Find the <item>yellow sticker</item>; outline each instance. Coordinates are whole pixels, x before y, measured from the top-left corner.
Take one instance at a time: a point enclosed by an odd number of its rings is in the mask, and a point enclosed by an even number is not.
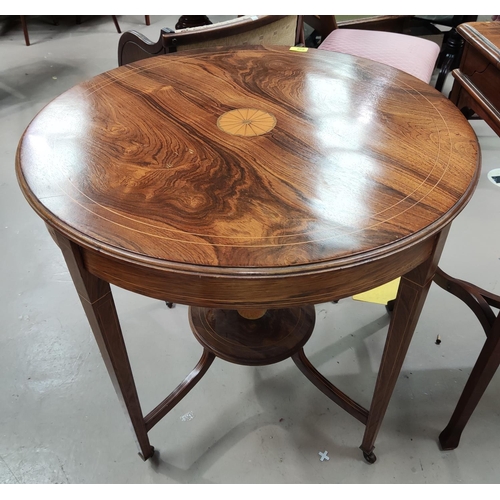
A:
[[[381,304],[387,304],[390,300],[394,300],[396,297],[399,285],[400,277],[390,282],[363,293],[355,295],[352,298],[355,300],[374,303]]]
[[[293,51],[302,52],[306,52],[308,51],[308,47],[290,47],[289,51],[290,50]]]

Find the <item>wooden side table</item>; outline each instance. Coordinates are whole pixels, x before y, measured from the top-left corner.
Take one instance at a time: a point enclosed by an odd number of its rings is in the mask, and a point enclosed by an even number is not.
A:
[[[484,22],[468,23],[458,26],[457,30],[466,42],[459,69],[454,70],[452,74],[455,79],[450,96],[450,100],[469,117],[475,113],[485,120],[496,133],[500,136],[500,21]]]
[[[463,115],[442,94],[416,78],[387,66],[343,54],[273,47],[250,47],[192,51],[148,59],[104,73],[67,91],[44,108],[30,124],[20,141],[17,156],[17,176],[26,199],[46,224],[64,256],[115,388],[128,413],[144,460],[154,453],[147,434],[200,380],[216,356],[230,362],[250,365],[271,364],[289,357],[320,390],[366,426],[361,448],[367,462],[375,462],[374,444],[452,222],[471,197],[477,183],[480,157],[476,136]],[[306,357],[302,348],[314,330],[315,304],[347,297],[385,283],[402,275],[370,409],[363,408],[319,373]],[[150,297],[189,305],[191,329],[203,348],[199,363],[182,383],[149,413],[143,415],[109,283]]]

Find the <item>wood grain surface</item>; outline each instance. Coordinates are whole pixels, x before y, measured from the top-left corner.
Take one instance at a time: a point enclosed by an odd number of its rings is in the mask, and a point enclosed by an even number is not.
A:
[[[194,335],[203,347],[213,353],[219,358],[232,363],[251,366],[268,365],[282,361],[290,357],[303,347],[310,337],[314,328],[316,315],[314,306],[309,305],[299,308],[275,309],[254,320],[245,319],[236,311],[232,310],[210,309],[195,307],[190,307],[189,312],[190,325]]]
[[[294,282],[280,283],[273,307],[331,297],[335,283],[328,273],[395,257],[437,234],[460,212],[472,194],[477,180],[480,156],[476,136],[464,117],[441,93],[406,73],[368,60],[311,49],[304,53],[276,47],[239,47],[155,57],[104,73],[67,91],[44,108],[31,123],[20,141],[17,157],[18,180],[28,201],[45,222],[85,249],[84,260],[97,275],[141,294],[140,272],[174,273],[178,282],[185,282],[186,291],[164,295],[180,302],[206,306],[267,305],[263,299],[244,299],[244,291],[231,303],[234,279],[271,278],[305,274],[325,282],[315,298],[307,289],[293,290]],[[241,108],[262,110],[276,118],[275,128],[261,135],[246,137],[227,134],[216,125],[222,114]],[[398,269],[367,278],[365,288],[405,272],[403,255]],[[418,256],[410,265],[414,266],[428,257],[432,243]],[[193,292],[187,289],[201,283]]]
[[[464,39],[467,42],[478,49],[484,57],[490,61],[498,69],[500,69],[500,25],[496,22],[472,22],[460,25],[457,30]]]

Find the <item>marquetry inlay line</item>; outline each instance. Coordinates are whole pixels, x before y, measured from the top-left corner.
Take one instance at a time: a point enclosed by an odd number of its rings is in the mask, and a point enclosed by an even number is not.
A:
[[[174,242],[189,243],[190,245],[205,246],[230,247],[242,247],[240,248],[253,247],[264,248],[282,246],[295,246],[326,241],[341,236],[338,234],[326,237],[317,237],[298,242],[274,244],[240,244],[236,243],[230,244],[226,244],[202,242],[188,242],[183,239],[160,235],[133,228],[127,225],[121,224],[95,212],[78,201],[59,185],[59,189],[70,199],[76,204],[93,215],[117,226],[137,233],[152,236],[156,238]],[[393,216],[375,223],[353,231],[347,231],[340,234],[343,236],[349,236],[368,229],[373,229],[393,219],[410,210],[421,203],[421,201],[431,193],[439,183],[439,180],[427,193],[409,207]],[[98,203],[70,183],[83,196],[96,205],[126,220],[130,220],[154,228],[160,228],[156,225],[150,224],[134,219],[102,205]],[[194,236],[220,238],[227,238],[227,236],[221,235],[205,235],[202,233],[197,233],[175,230],[168,227],[163,230],[177,234],[184,234],[190,236]],[[309,233],[292,233],[292,234],[280,236],[286,238],[297,236],[305,236]],[[231,236],[232,240],[246,239],[249,237]],[[255,238],[260,241],[275,237],[263,237]],[[323,230],[323,232],[336,229],[336,225],[331,228]],[[444,177],[444,172],[440,178],[440,180]]]
[[[451,151],[449,151],[446,159],[441,158],[442,149],[441,146],[441,135],[437,127],[435,120],[431,120],[436,130],[438,139],[438,151],[434,162],[434,166],[421,183],[403,198],[392,205],[372,215],[372,218],[376,218],[412,197],[428,180],[434,172],[440,161],[444,164],[443,170],[438,180],[435,184],[428,187],[428,191],[420,196],[422,197],[405,210],[382,221],[378,221],[373,225],[365,227],[364,229],[372,229],[381,224],[386,223],[423,202],[426,197],[430,195],[439,184],[448,171],[450,164]],[[228,115],[233,119],[228,119],[229,133],[241,136],[250,136],[261,135],[265,133],[256,119],[260,117],[259,113],[271,116],[275,126],[276,120],[274,116],[261,110],[250,108],[239,108],[231,111],[220,116],[217,122],[220,129],[224,130],[220,125],[220,121]],[[444,118],[441,113],[428,98],[405,82],[397,80],[402,90],[416,100],[422,98],[436,111],[444,124],[448,133],[448,141],[449,139],[449,129]],[[132,69],[120,77],[116,78],[109,82],[97,86],[90,92],[92,93],[105,87],[111,83],[122,80],[126,80],[129,76],[149,70],[161,65],[159,64],[152,64],[146,68],[136,69]],[[107,207],[101,205],[81,191],[80,194],[87,198],[98,206],[122,218],[130,220],[146,226],[157,228],[156,225],[145,222],[115,211]],[[226,238],[226,236],[214,235],[199,233],[187,233],[193,236],[220,238]],[[305,233],[292,233],[281,235],[285,238],[307,234]],[[232,240],[247,239],[247,236],[232,235]],[[185,233],[184,231],[180,231],[173,228],[168,228],[167,231],[171,233]],[[274,238],[274,235],[260,237],[259,240],[263,240]],[[308,240],[311,241],[322,241],[329,238],[320,238],[317,240]],[[112,223],[117,223],[101,216],[100,217]],[[328,228],[328,231],[338,228],[335,226]],[[140,233],[149,234],[148,231],[139,231]],[[237,112],[246,112],[246,119],[245,115]],[[127,228],[128,226],[118,224],[122,227]],[[349,232],[343,234],[348,235],[353,234]],[[245,131],[245,124],[247,133],[240,133]],[[174,239],[173,241],[184,241],[182,240]],[[78,187],[72,186],[78,191]],[[302,244],[305,242],[295,243],[296,244]],[[170,239],[168,236],[163,239]],[[252,123],[243,123],[252,121]],[[68,182],[72,185],[71,181]],[[260,133],[254,133],[260,131]]]
[[[276,118],[271,114],[261,110],[250,108],[238,108],[225,113],[218,118],[217,125],[221,130],[231,135],[249,137],[262,135],[272,130],[276,124]]]
[[[408,208],[390,217],[363,228],[364,229],[371,229],[402,215],[406,211],[410,210],[419,204],[434,191],[435,188],[440,185],[450,166],[450,162],[451,150],[447,152],[447,158],[440,158],[442,151],[441,145],[442,141],[441,134],[433,120],[434,126],[438,140],[438,151],[432,169],[414,190],[404,196],[404,197],[393,204],[376,213],[372,214],[372,219],[376,218],[412,197],[428,180],[434,172],[440,162],[443,169],[438,179],[434,184],[429,186],[426,192]],[[78,193],[96,205],[109,212],[114,214],[123,219],[135,222],[147,227],[158,228],[156,224],[141,221],[114,210],[99,203],[78,188],[71,180],[67,179],[68,184],[72,186]],[[240,108],[226,113],[220,116],[218,122],[225,116],[235,112],[247,111],[250,120],[254,119],[257,113],[268,115],[273,119],[275,125],[276,121],[274,116],[260,110],[249,108]],[[133,229],[126,225],[118,223],[100,215],[85,207],[79,203],[65,190],[60,186],[58,187],[73,201],[84,208],[88,211],[112,223],[131,230]],[[446,138],[449,140],[450,131],[445,119],[436,107],[424,96],[420,94],[431,106],[437,112],[446,128]],[[226,236],[212,234],[194,233],[188,233],[189,235],[194,236],[218,238],[225,238]],[[182,233],[187,234],[184,231],[173,228],[164,229],[171,233]],[[294,237],[298,235],[303,235],[307,233],[293,233],[282,235],[282,238]],[[247,236],[242,236],[234,235],[230,238],[234,240],[243,239],[247,239]],[[184,240],[173,238],[166,236],[162,238],[174,241],[184,241]],[[327,240],[332,238],[321,238],[308,241],[310,242]],[[264,240],[276,237],[273,235],[268,237],[264,236],[257,239]],[[151,234],[146,231],[135,230],[137,232],[145,234]],[[327,230],[338,229],[335,225]],[[192,242],[191,244],[199,244],[203,245],[206,243],[196,243]],[[349,236],[352,232],[342,233]],[[240,124],[242,118],[239,114]],[[303,242],[293,244],[303,244]]]
[[[86,297],[83,295],[79,293],[78,294],[81,300],[85,301],[86,302],[91,305],[93,305],[107,297],[111,292],[110,290],[103,295],[97,299],[93,301],[91,301]]]
[[[187,242],[183,239],[165,236],[133,228],[127,225],[121,224],[95,212],[78,201],[59,185],[59,189],[70,199],[76,204],[93,215],[125,229],[141,234],[152,236],[157,238],[175,242]],[[332,236],[312,238],[300,242],[273,244],[246,244],[240,245],[236,243],[230,244],[225,244],[201,242],[189,242],[190,245],[229,247],[257,247],[294,246],[330,240],[340,235],[336,234]],[[347,231],[340,234],[344,236],[349,236],[360,232],[367,229],[373,229],[376,227],[388,222],[415,207],[435,189],[443,177],[445,172],[444,171],[440,178],[436,184],[431,186],[428,192],[423,195],[421,199],[412,204],[412,205],[391,217],[376,222],[354,231]],[[159,228],[159,226],[134,219],[102,205],[97,202],[69,182],[77,191],[80,194],[96,205],[126,220],[130,220],[152,228]],[[190,236],[195,236],[217,238],[226,238],[229,236],[221,235],[216,235],[182,231],[165,227],[164,231],[170,232],[176,234],[184,234]],[[295,233],[282,235],[281,238],[288,238],[298,236],[307,236],[307,232],[302,233],[299,232]],[[248,236],[231,236],[231,240],[248,239]],[[260,241],[276,237],[274,236],[263,236],[256,238]],[[338,228],[334,224],[333,227],[324,230],[323,232]],[[393,205],[394,207],[409,197],[408,196]],[[389,210],[385,209],[379,213]]]
[[[426,283],[421,284],[416,282],[412,280],[407,277],[403,277],[401,278],[405,280],[404,281],[419,288],[423,288],[427,286],[429,282],[433,281],[434,275],[433,275],[424,282]]]

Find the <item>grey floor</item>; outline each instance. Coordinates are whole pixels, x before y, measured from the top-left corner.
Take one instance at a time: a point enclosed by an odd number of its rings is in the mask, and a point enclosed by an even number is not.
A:
[[[115,67],[118,36],[110,16],[84,19],[78,27],[70,18],[53,27],[50,18],[33,18],[30,22],[31,46],[26,48],[19,24],[2,30],[0,45],[0,483],[496,483],[500,479],[498,460],[500,449],[500,376],[494,378],[464,433],[458,450],[442,452],[436,439],[448,421],[483,342],[484,335],[470,310],[433,284],[376,444],[377,464],[364,463],[359,449],[364,427],[321,394],[299,372],[290,360],[269,367],[249,368],[216,361],[200,384],[150,433],[152,444],[160,451],[157,459],[144,463],[139,459],[131,432],[111,384],[60,253],[41,222],[22,197],[15,178],[14,159],[18,140],[33,116],[54,97],[87,78]],[[202,350],[189,331],[185,305],[170,310],[161,302],[115,289],[116,299],[144,411],[149,411],[178,384],[196,363]],[[305,349],[311,360],[325,375],[365,406],[369,404],[389,319],[382,306],[346,299],[337,304],[317,305],[317,329]],[[499,294],[500,262],[500,234],[496,217],[500,215],[500,188],[487,179],[487,171],[500,166],[500,139],[482,121],[471,121],[482,148],[483,170],[474,198],[454,222],[441,262],[444,270]],[[173,26],[178,16],[152,16],[152,25],[146,28],[143,16],[119,16],[122,30],[136,29],[156,40],[162,26]],[[330,460],[321,462],[318,452],[328,451]],[[9,23],[0,17],[0,27]],[[439,333],[443,343],[434,343]]]

